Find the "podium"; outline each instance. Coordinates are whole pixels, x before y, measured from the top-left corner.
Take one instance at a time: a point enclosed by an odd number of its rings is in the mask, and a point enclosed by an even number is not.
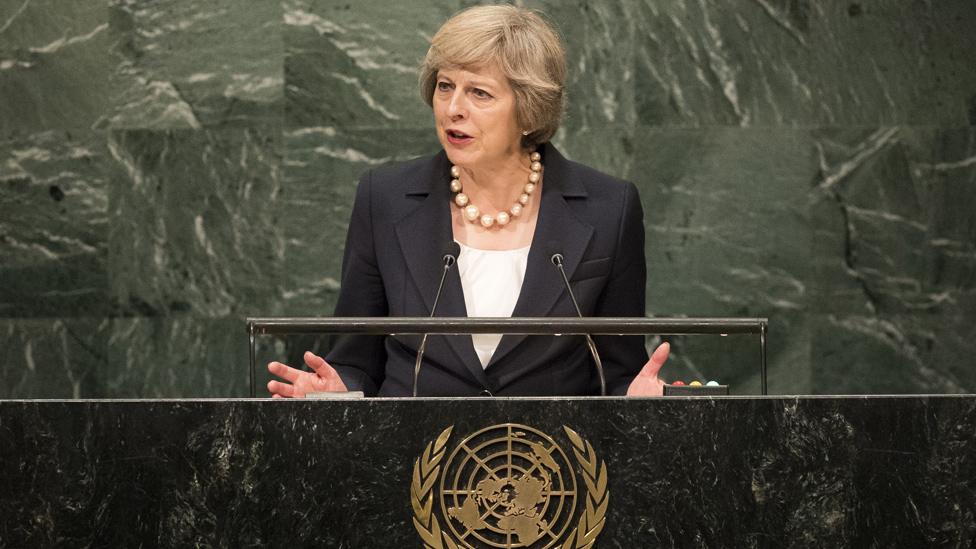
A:
[[[579,547],[581,533],[598,529],[593,547],[970,546],[976,541],[976,396],[888,396],[884,397],[549,398],[297,400],[0,401],[0,547],[153,546],[423,547],[436,519],[441,546]],[[501,542],[491,528],[515,532]]]

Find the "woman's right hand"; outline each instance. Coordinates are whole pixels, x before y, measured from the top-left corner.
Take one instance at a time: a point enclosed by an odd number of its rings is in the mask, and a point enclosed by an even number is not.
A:
[[[307,393],[318,392],[342,392],[348,390],[336,371],[322,358],[310,352],[305,352],[304,357],[305,363],[311,368],[312,372],[296,369],[279,362],[272,362],[268,364],[268,372],[286,381],[284,382],[275,380],[269,381],[267,387],[273,398],[303,398]]]

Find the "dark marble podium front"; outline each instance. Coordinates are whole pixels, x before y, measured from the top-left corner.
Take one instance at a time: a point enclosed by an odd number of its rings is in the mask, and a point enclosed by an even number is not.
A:
[[[426,445],[451,424],[457,437],[500,422],[526,424],[556,436],[567,425],[589,441],[609,470],[610,506],[598,547],[780,547],[784,546],[869,547],[973,546],[976,536],[976,396],[923,396],[919,397],[790,397],[687,399],[395,399],[343,401],[202,400],[178,401],[0,401],[0,547],[82,546],[214,546],[421,547],[410,502],[411,474]]]

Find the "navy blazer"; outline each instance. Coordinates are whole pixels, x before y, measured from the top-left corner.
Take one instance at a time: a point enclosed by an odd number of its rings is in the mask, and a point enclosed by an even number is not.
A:
[[[644,317],[645,311],[645,278],[643,212],[635,186],[564,158],[553,146],[540,147],[545,173],[539,212],[523,283],[512,317],[576,317],[576,313],[559,274],[549,258],[555,252],[563,254],[566,271],[584,316]],[[435,155],[371,170],[362,177],[357,190],[343,258],[341,289],[334,316],[429,316],[443,267],[442,257],[453,239],[451,216],[450,163],[444,151]],[[482,367],[469,336],[430,336],[417,386],[421,396],[497,395],[502,396],[599,395],[599,381],[583,336],[544,336],[504,335],[486,368]],[[327,358],[350,390],[363,390],[367,396],[410,396],[419,336],[347,336],[337,338]],[[648,357],[642,336],[603,336],[594,338],[601,356],[610,394],[623,394]],[[467,317],[459,272],[456,267],[449,271],[437,310],[437,317]]]

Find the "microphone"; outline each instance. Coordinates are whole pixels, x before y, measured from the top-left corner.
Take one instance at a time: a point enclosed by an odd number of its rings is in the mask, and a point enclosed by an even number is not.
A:
[[[460,252],[460,247],[457,243],[452,241],[446,248],[446,252],[442,257],[443,266],[442,272],[430,315],[432,319],[435,315],[437,305],[442,292],[444,283],[448,272],[455,263]],[[415,364],[412,393],[413,397],[417,397],[418,380],[423,357],[425,350],[428,334],[424,332],[418,349]]]
[[[559,253],[555,253],[549,258],[559,271],[561,275],[568,293],[579,317],[583,318],[581,311],[570,284],[563,265],[564,257]],[[588,334],[583,334],[595,363],[600,383],[601,396],[606,396],[606,381],[602,363],[592,337]]]

